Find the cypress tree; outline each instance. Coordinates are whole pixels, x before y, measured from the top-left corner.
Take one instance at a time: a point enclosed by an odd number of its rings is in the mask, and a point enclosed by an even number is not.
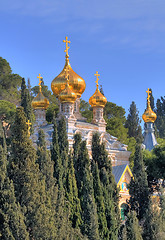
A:
[[[58,137],[59,151],[61,159],[63,170],[63,181],[65,181],[66,176],[66,172],[68,165],[68,153],[69,149],[68,138],[66,129],[66,125],[65,118],[63,117],[61,117],[60,121],[59,119],[58,128]]]
[[[79,196],[82,210],[82,218],[83,222],[82,231],[83,235],[87,235],[90,240],[96,240],[101,238],[99,238],[98,225],[98,219],[96,205],[94,197],[93,182],[92,176],[90,170],[90,160],[88,155],[88,151],[86,147],[86,143],[84,140],[80,145],[80,149],[78,159],[79,157],[79,171],[77,172],[77,176],[79,180],[78,191]]]
[[[97,163],[100,173],[100,180],[102,184],[102,187],[104,199],[105,211],[107,223],[108,231],[108,235],[109,239],[114,239],[112,240],[118,239],[118,235],[120,220],[119,207],[118,209],[119,199],[119,191],[116,184],[114,177],[112,173],[112,168],[111,163],[108,157],[107,150],[106,152],[104,143],[100,144],[100,139],[98,133],[97,133],[93,135],[92,142],[92,157],[93,161]]]
[[[145,171],[145,167],[144,165],[141,147],[142,146],[138,145],[136,147],[134,159],[133,176],[134,176],[131,180],[130,184],[129,185],[129,192],[131,197],[130,198],[129,202],[132,210],[136,211],[138,219],[141,220],[145,215],[148,208],[149,200],[149,191],[147,179],[147,175]]]
[[[100,239],[109,239],[108,236],[108,231],[106,218],[105,211],[104,199],[103,195],[102,186],[100,179],[98,166],[97,162],[93,162],[92,165],[93,182],[94,190],[94,195],[97,206],[98,221],[99,227],[99,231]]]
[[[81,179],[80,181],[79,177],[81,166],[81,159],[79,157],[81,145],[81,135],[79,134],[75,134],[74,136],[73,151],[73,159],[75,171],[75,173],[77,184],[78,190],[81,184]]]
[[[29,91],[26,87],[25,79],[23,78],[22,77],[21,92],[21,105],[24,109],[25,114],[27,122],[29,120],[32,124],[34,121],[34,115],[32,109],[31,103],[31,99]],[[31,127],[31,131],[32,133],[32,129]]]
[[[12,181],[10,181],[7,175],[7,162],[6,149],[3,148],[1,144],[0,145],[0,239],[8,240],[11,239],[11,240],[18,239],[28,240],[30,238],[29,237],[24,220],[24,217],[21,211],[20,205],[16,203],[16,200],[14,192],[14,187]]]
[[[42,129],[40,129],[38,133],[38,139],[37,146],[38,144],[37,153],[38,158],[37,159],[37,163],[39,164],[39,168],[42,173],[45,177],[46,183],[46,188],[47,190],[51,188],[55,185],[55,180],[53,176],[54,170],[54,163],[51,159],[50,155],[46,148],[45,134],[44,133]]]
[[[53,133],[52,137],[51,154],[51,158],[54,163],[54,176],[56,179],[59,186],[60,187],[62,187],[62,178],[63,172],[61,159],[59,147],[58,138],[57,125],[55,120],[54,118]]]
[[[17,201],[19,202],[24,212],[26,219],[26,225],[30,235],[30,239],[54,239],[55,237],[54,216],[52,216],[51,208],[47,205],[47,198],[45,190],[45,181],[42,175],[39,170],[38,164],[36,164],[36,152],[32,145],[32,143],[28,136],[27,126],[26,123],[26,119],[22,108],[17,108],[15,120],[12,130],[12,141],[10,161],[10,177],[13,181],[15,189],[15,193]]]
[[[133,100],[130,106],[129,113],[127,119],[125,123],[125,127],[128,128],[128,135],[129,137],[133,137],[135,138],[137,142],[141,143],[143,141],[142,130],[140,124],[140,120],[138,115],[138,111],[136,107],[136,105],[134,101]]]
[[[127,240],[141,240],[143,239],[141,233],[141,231],[138,220],[136,216],[136,212],[134,211],[132,211],[128,213],[127,217],[126,226],[126,230]]]
[[[70,219],[72,223],[72,227],[75,228],[79,228],[81,225],[82,224],[81,213],[80,198],[79,200],[78,195],[77,183],[76,181],[74,168],[73,163],[73,157],[71,153],[70,152],[69,159],[67,172],[66,183],[66,199],[67,199],[69,203],[70,213]]]

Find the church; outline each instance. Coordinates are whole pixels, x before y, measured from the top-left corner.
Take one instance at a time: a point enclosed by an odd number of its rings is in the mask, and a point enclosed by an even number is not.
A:
[[[129,192],[127,186],[131,179],[132,175],[131,171],[129,167],[129,157],[131,153],[127,149],[127,145],[123,144],[118,141],[116,137],[112,136],[106,132],[106,123],[103,116],[104,108],[106,104],[107,100],[105,96],[100,92],[99,87],[99,75],[97,71],[95,75],[96,79],[96,90],[90,98],[89,103],[93,109],[93,119],[91,123],[88,123],[85,118],[81,114],[79,109],[80,107],[80,99],[82,95],[85,90],[86,86],[85,80],[76,73],[72,68],[70,64],[68,51],[70,42],[67,37],[63,41],[66,45],[65,54],[65,64],[63,69],[59,75],[54,78],[51,84],[51,88],[54,94],[58,100],[59,108],[59,113],[57,118],[57,122],[61,115],[65,117],[67,131],[69,144],[69,148],[71,149],[73,145],[73,139],[75,134],[77,133],[81,134],[83,140],[86,140],[89,155],[91,158],[91,153],[92,137],[93,133],[98,132],[100,136],[101,141],[104,142],[110,159],[112,163],[113,173],[117,184],[120,189],[120,196],[121,196],[119,205],[122,211],[126,206],[126,202],[129,198]],[[50,148],[52,137],[53,125],[46,122],[46,110],[49,106],[49,102],[47,98],[46,99],[42,92],[41,80],[42,78],[39,73],[39,92],[37,96],[32,100],[32,105],[36,119],[34,126],[34,132],[31,138],[33,142],[35,147],[38,139],[38,130],[41,129],[44,131],[46,139],[48,149]]]

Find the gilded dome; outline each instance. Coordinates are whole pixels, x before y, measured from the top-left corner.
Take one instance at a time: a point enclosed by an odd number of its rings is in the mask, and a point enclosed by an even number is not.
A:
[[[47,109],[49,105],[49,101],[43,94],[41,88],[41,81],[40,79],[42,78],[39,73],[39,77],[36,78],[39,78],[39,92],[36,97],[32,100],[32,107],[35,109]]]
[[[72,91],[70,86],[69,84],[69,80],[66,80],[66,88],[59,94],[59,98],[60,102],[64,103],[67,102],[74,103],[76,101],[77,95],[78,94],[76,94]],[[67,79],[69,76],[68,74],[68,76]]]
[[[105,106],[107,102],[107,101],[106,97],[99,91],[98,86],[94,94],[90,97],[89,102],[89,104],[93,107],[105,107]]]
[[[154,123],[157,117],[156,112],[155,114],[151,108],[150,103],[150,94],[151,92],[148,87],[148,90],[146,92],[148,93],[147,102],[147,108],[143,115],[142,116],[143,120],[145,120],[143,121],[147,123],[149,122]]]
[[[150,103],[149,101],[147,108],[147,109],[142,116],[142,117],[145,123],[146,121],[146,123],[149,122],[154,123],[157,117],[156,112],[155,114],[151,108]]]
[[[69,85],[71,89],[74,93],[76,93],[78,98],[81,97],[82,93],[85,91],[86,85],[84,79],[80,77],[77,73],[75,73],[71,67],[70,63],[69,62],[68,48],[69,50],[68,43],[70,43],[70,41],[66,40],[68,39],[67,37],[65,38],[67,39],[62,41],[66,43],[66,51],[65,49],[66,55],[66,60],[65,65],[62,71],[58,76],[54,78],[51,84],[51,88],[54,94],[57,96],[66,88],[66,80],[65,75],[66,69],[69,73]]]
[[[100,91],[98,87],[99,86],[98,82],[100,74],[99,75],[97,70],[95,75],[94,73],[95,77],[96,75],[96,89],[95,93],[91,96],[89,100],[89,104],[93,107],[105,107],[106,103],[107,103],[107,99],[106,98]]]

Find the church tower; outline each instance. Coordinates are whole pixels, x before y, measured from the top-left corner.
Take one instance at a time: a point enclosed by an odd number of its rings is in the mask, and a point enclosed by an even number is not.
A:
[[[72,100],[71,100],[73,109],[73,113],[76,119],[79,120],[84,120],[84,119],[79,111],[80,102],[80,98],[82,94],[85,90],[86,86],[86,84],[83,78],[79,76],[76,72],[74,72],[70,64],[69,60],[69,56],[68,51],[70,47],[67,45],[70,44],[70,41],[68,41],[68,37],[67,36],[65,40],[62,41],[66,44],[66,48],[65,50],[66,54],[65,59],[65,65],[63,69],[59,75],[53,79],[52,83],[51,84],[51,88],[53,92],[58,99],[59,100],[60,114],[62,114],[66,116],[66,114],[63,114],[63,103],[66,102],[65,95],[67,91],[71,93],[72,91]],[[67,95],[67,102],[69,98]],[[73,102],[73,98],[75,98],[74,100]],[[64,90],[65,92],[65,93],[63,92]],[[73,97],[74,94],[75,97]],[[71,106],[70,109],[71,111]]]
[[[39,78],[39,91],[37,95],[33,100],[32,102],[32,106],[34,110],[35,118],[36,118],[35,125],[40,126],[46,124],[46,111],[45,111],[48,107],[49,106],[49,102],[47,98],[43,95],[42,91],[41,82],[42,82],[41,80],[42,78],[40,74],[39,75],[37,78]]]
[[[107,131],[106,130],[106,123],[103,116],[103,111],[105,106],[107,102],[107,100],[105,96],[101,93],[98,87],[99,87],[98,81],[99,79],[100,73],[99,75],[97,71],[96,70],[96,74],[94,74],[96,77],[96,89],[95,93],[91,96],[89,100],[89,104],[92,106],[93,110],[93,120],[92,122],[97,125],[98,125],[99,128],[98,131],[103,132]]]
[[[153,124],[155,121],[157,117],[156,112],[155,114],[151,108],[150,101],[150,96],[151,90],[150,92],[149,87],[147,91],[146,91],[148,95],[147,98],[147,108],[143,115],[142,116],[143,119],[146,124],[146,127],[144,136],[144,140],[143,144],[144,144],[146,149],[150,151],[157,145],[157,143],[154,132]]]

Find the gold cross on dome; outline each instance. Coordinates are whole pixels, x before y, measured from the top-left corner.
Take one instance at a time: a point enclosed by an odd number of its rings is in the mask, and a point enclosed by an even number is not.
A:
[[[41,91],[41,85],[42,81],[41,80],[42,78],[40,73],[39,76],[36,77],[39,78],[39,85],[38,83],[39,87],[39,91]]]
[[[67,46],[69,45],[67,44],[72,42],[68,41],[68,37],[66,36],[65,40],[62,41],[66,43],[66,49],[63,51],[67,53],[65,54],[68,55],[68,49],[71,47]]]
[[[96,83],[97,89],[99,85],[98,82],[99,78],[97,78],[101,75],[97,73],[99,72],[97,71],[96,70],[96,74],[94,74],[96,77],[96,81],[95,81]]]
[[[147,100],[150,101],[150,94],[151,92],[148,87],[148,90],[146,91],[147,95],[148,93]]]
[[[25,123],[28,125],[28,136],[30,136],[30,132],[31,126],[29,126],[33,124],[29,122],[31,121],[27,120],[29,121]]]

